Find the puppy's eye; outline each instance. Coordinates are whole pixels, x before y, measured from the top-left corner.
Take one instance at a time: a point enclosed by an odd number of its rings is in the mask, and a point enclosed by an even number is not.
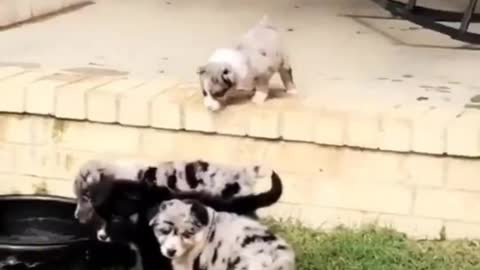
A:
[[[171,228],[163,228],[159,230],[160,233],[166,235],[170,233],[171,232]]]
[[[186,231],[188,232],[183,232],[181,236],[186,239],[188,239],[192,237],[194,235],[192,234],[194,233],[190,232]]]
[[[229,74],[229,70],[228,69],[224,69],[223,71],[223,75],[228,75]]]

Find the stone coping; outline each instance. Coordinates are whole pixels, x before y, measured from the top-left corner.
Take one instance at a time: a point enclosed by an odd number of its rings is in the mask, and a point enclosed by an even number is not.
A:
[[[92,3],[90,0],[2,0],[0,8],[0,28],[7,27],[21,23],[44,16],[77,6]]]
[[[97,74],[45,69],[29,69],[13,67],[0,67],[0,112],[6,112],[48,115],[63,119],[85,120],[104,123],[118,123],[122,125],[192,131],[278,140],[297,141],[323,145],[346,146],[377,150],[471,157],[480,157],[480,104],[476,97],[477,89],[463,89],[453,81],[450,86],[421,85],[421,91],[435,93],[429,97],[420,96],[419,89],[395,89],[397,84],[380,79],[368,82],[339,82],[327,85],[319,85],[319,96],[286,96],[271,98],[262,107],[248,102],[230,106],[218,113],[210,113],[203,106],[201,93],[197,83],[184,83],[172,78],[160,77],[149,80],[142,80],[121,75]],[[454,93],[448,97],[444,93]],[[409,84],[400,84],[404,88]]]

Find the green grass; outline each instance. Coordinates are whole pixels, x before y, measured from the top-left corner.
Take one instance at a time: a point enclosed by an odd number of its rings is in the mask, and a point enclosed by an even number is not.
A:
[[[297,258],[297,270],[455,270],[459,269],[466,270],[480,269],[480,241],[416,241],[409,239],[403,234],[390,229],[367,226],[355,230],[340,228],[327,233],[317,230],[313,230],[296,223],[288,222],[276,222],[268,219],[267,223],[276,232],[283,237],[294,247]]]

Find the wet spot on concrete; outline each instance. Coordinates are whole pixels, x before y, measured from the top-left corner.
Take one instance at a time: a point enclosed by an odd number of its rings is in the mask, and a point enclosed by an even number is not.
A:
[[[295,6],[293,7],[297,9],[301,7],[299,5],[295,5]]]
[[[160,74],[164,74],[166,72],[163,70],[159,70],[158,73]]]
[[[456,85],[462,84],[460,82],[456,81],[450,81],[448,82],[447,83],[447,84]]]
[[[93,62],[89,62],[88,65],[95,66],[104,66],[104,65],[99,63]]]
[[[471,97],[470,101],[474,103],[480,103],[480,95],[476,95],[472,97]]]
[[[480,104],[467,104],[463,107],[471,109],[475,109],[480,110]]]
[[[415,31],[421,29],[420,27],[415,27],[413,26],[411,27],[399,29],[402,31]]]
[[[395,82],[403,82],[403,80],[399,79],[393,79],[390,81]]]
[[[121,71],[117,70],[101,68],[83,67],[79,67],[77,68],[73,68],[65,69],[65,71],[67,71],[85,74],[90,75],[117,76],[128,75],[128,72]]]
[[[416,100],[419,101],[425,101],[429,99],[429,98],[424,96],[420,96],[419,98],[418,96]]]
[[[443,97],[443,99],[442,100],[446,102],[450,102],[452,100],[448,97]]]
[[[288,33],[289,32],[293,32],[295,30],[292,28],[287,28]]]
[[[377,80],[388,80],[388,78],[384,77],[378,77]]]
[[[405,74],[401,77],[406,78],[413,78],[414,76],[410,74]]]
[[[418,87],[425,89],[432,89],[435,87],[428,85],[421,85]]]
[[[161,60],[163,61],[167,61],[168,59],[168,57],[162,57]]]

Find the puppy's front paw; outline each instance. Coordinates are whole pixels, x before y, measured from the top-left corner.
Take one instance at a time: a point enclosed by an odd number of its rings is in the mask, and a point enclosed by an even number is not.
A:
[[[298,94],[298,90],[295,88],[291,88],[293,89],[287,89],[286,92],[287,94],[292,95],[296,95]]]
[[[268,94],[260,91],[257,91],[252,98],[252,102],[258,105],[259,105],[263,104],[266,100],[268,96]]]
[[[97,231],[97,239],[102,242],[110,242],[111,240],[107,233],[106,233],[105,229],[101,229]]]

